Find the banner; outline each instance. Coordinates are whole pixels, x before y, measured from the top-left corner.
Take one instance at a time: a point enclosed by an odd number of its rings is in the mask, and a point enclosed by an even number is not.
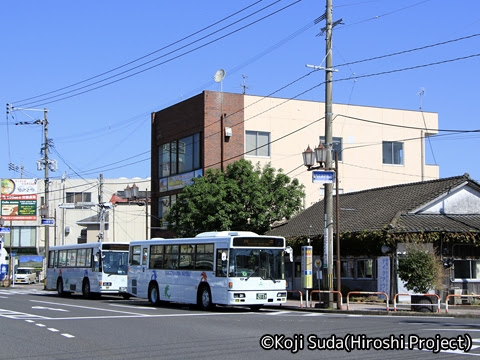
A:
[[[5,221],[35,221],[37,218],[37,179],[1,179],[1,199],[0,197],[1,203],[0,214]]]

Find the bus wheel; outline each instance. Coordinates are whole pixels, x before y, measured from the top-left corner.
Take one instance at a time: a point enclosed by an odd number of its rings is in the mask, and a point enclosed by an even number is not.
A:
[[[62,278],[59,278],[57,281],[57,292],[58,296],[64,296],[65,294],[63,290],[63,283]]]
[[[83,298],[88,299],[90,299],[92,294],[91,295],[90,283],[88,279],[84,279],[82,288],[82,292]]]
[[[208,286],[202,286],[199,291],[197,301],[197,303],[200,309],[205,311],[210,310],[212,309],[212,305],[211,294],[210,290]]]
[[[151,304],[155,306],[158,306],[160,303],[160,299],[158,285],[156,284],[151,284],[148,291],[148,298]]]

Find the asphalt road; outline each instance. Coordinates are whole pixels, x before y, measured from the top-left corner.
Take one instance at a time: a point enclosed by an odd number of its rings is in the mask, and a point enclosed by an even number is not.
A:
[[[480,319],[470,319],[438,316],[432,317],[335,314],[314,312],[302,312],[273,308],[252,312],[246,308],[233,308],[219,307],[211,312],[202,312],[193,307],[175,304],[152,308],[146,301],[135,299],[125,300],[119,297],[103,297],[98,300],[85,300],[78,296],[60,298],[53,292],[44,291],[41,285],[23,286],[17,285],[13,288],[0,288],[0,359],[238,359],[318,359],[322,358],[349,359],[405,359],[415,357],[430,359],[464,358],[468,356],[480,356]]]

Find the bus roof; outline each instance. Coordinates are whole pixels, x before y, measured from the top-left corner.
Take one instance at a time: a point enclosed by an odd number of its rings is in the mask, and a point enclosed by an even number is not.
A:
[[[125,246],[128,248],[129,243],[125,242],[89,242],[91,243],[73,244],[65,245],[51,246],[50,245],[49,250],[59,250],[72,249],[91,248],[93,247],[98,248],[102,247],[103,248],[109,248],[117,246],[115,245],[121,246]]]
[[[220,231],[218,232],[204,232],[200,233],[195,237],[222,237],[243,236],[247,236],[251,237],[255,236],[259,236],[259,235],[253,232],[247,231]]]

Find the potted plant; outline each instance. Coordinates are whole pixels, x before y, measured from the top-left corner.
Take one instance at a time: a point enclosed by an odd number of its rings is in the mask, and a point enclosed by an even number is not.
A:
[[[442,271],[441,263],[435,255],[421,246],[413,244],[407,248],[406,254],[401,256],[398,261],[398,274],[400,278],[404,282],[407,289],[412,291],[416,294],[426,294],[431,290],[436,288],[439,284]],[[424,304],[432,304],[432,296],[411,295],[411,310],[423,312],[436,310],[436,306],[432,305],[421,305]]]

